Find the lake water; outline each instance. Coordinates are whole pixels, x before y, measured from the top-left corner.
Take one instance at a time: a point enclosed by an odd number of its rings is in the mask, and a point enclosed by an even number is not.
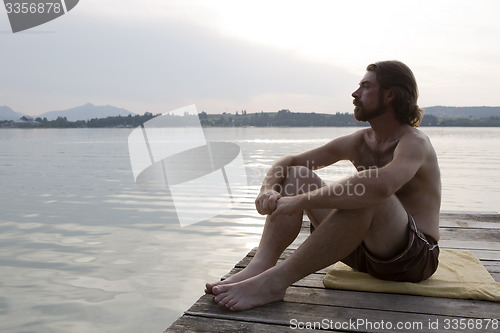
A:
[[[194,303],[203,292],[205,282],[219,279],[258,242],[264,219],[253,210],[253,199],[266,170],[276,158],[318,146],[337,136],[353,132],[354,128],[206,128],[207,140],[233,142],[241,146],[249,183],[248,193],[235,208],[205,222],[181,228],[174,217],[173,209],[164,193],[143,191],[134,184],[128,153],[127,139],[131,129],[2,129],[0,133],[0,332],[161,332]],[[422,128],[432,140],[438,154],[442,173],[443,189],[442,209],[446,211],[498,211],[499,184],[497,174],[500,161],[500,128]],[[321,174],[329,182],[342,177],[352,171],[348,164],[344,163]]]

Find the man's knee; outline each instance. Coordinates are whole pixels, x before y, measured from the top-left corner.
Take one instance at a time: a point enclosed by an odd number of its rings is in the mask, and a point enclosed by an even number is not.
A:
[[[287,169],[287,178],[299,178],[299,179],[303,178],[307,178],[311,176],[312,172],[313,171],[304,166],[289,166]]]
[[[309,192],[317,189],[325,185],[321,180],[313,171],[306,167],[302,166],[292,166],[288,167],[285,180],[282,182],[280,190],[281,194],[285,196],[291,196],[295,195]]]

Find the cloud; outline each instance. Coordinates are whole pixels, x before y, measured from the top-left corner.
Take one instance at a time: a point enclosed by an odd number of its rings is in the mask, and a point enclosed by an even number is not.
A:
[[[331,98],[338,99],[347,105],[351,103],[349,94],[360,78],[342,69],[319,63],[310,62],[290,52],[261,46],[219,34],[212,30],[180,20],[173,19],[152,21],[95,17],[84,15],[66,15],[59,24],[47,25],[46,29],[57,28],[53,31],[15,36],[2,35],[5,52],[1,55],[3,63],[13,64],[5,68],[0,86],[2,102],[16,109],[14,104],[25,107],[44,108],[37,113],[78,105],[82,103],[111,104],[126,108],[133,106],[139,109],[130,111],[141,113],[146,111],[161,112],[191,103],[202,104],[197,108],[211,112],[223,112],[222,105],[240,108],[271,111],[264,105],[254,104],[270,100],[270,95],[282,99],[283,108],[288,104],[286,96],[293,96],[294,100],[305,105],[314,101],[310,111],[325,112],[350,111],[336,109]],[[25,95],[24,102],[11,101]],[[19,110],[15,111],[30,113],[30,110]]]
[[[166,111],[194,103],[201,110],[212,112],[245,110],[252,112],[289,108],[293,111],[347,112],[352,110],[351,95],[369,62],[388,59],[398,59],[408,64],[416,75],[421,94],[421,106],[442,105],[498,105],[495,82],[499,74],[499,44],[493,42],[500,28],[493,19],[499,4],[484,0],[461,6],[448,1],[437,4],[431,1],[407,5],[392,1],[384,1],[385,6],[362,1],[362,5],[338,4],[327,1],[316,1],[306,5],[301,2],[255,2],[248,8],[235,5],[233,1],[181,1],[151,0],[140,2],[130,0],[101,2],[90,0],[82,2],[67,15],[32,30],[14,35],[10,33],[7,15],[0,15],[1,45],[0,61],[4,64],[0,84],[0,101],[17,111],[34,115],[48,111],[64,109],[89,102],[99,105],[111,104],[137,113]]]

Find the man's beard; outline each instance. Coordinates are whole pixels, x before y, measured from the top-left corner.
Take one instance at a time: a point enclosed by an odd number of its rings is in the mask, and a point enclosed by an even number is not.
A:
[[[353,103],[356,107],[354,111],[354,115],[355,119],[359,121],[364,122],[368,121],[376,117],[385,113],[386,109],[383,104],[382,96],[380,96],[379,101],[377,108],[370,110],[365,109],[361,101],[355,99]]]

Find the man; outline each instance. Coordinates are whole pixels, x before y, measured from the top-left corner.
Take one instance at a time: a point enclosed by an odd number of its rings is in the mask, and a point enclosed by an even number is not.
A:
[[[206,285],[206,293],[212,293],[217,303],[231,310],[243,310],[281,300],[288,286],[304,277],[338,261],[342,261],[357,270],[368,273],[380,279],[417,282],[426,279],[434,273],[438,264],[439,216],[441,197],[440,173],[436,154],[427,136],[417,129],[423,113],[417,105],[418,91],[413,72],[399,61],[385,61],[369,65],[357,91],[352,93],[355,107],[354,115],[357,120],[369,122],[371,126],[346,136],[337,138],[321,147],[302,153],[281,158],[272,166],[263,183],[255,202],[258,213],[268,215],[258,250],[254,258],[244,270],[226,280]],[[330,165],[341,160],[350,160],[357,170],[355,175],[327,186],[312,170]],[[310,217],[312,233],[290,257],[276,266],[279,256],[299,233],[304,212]]]

